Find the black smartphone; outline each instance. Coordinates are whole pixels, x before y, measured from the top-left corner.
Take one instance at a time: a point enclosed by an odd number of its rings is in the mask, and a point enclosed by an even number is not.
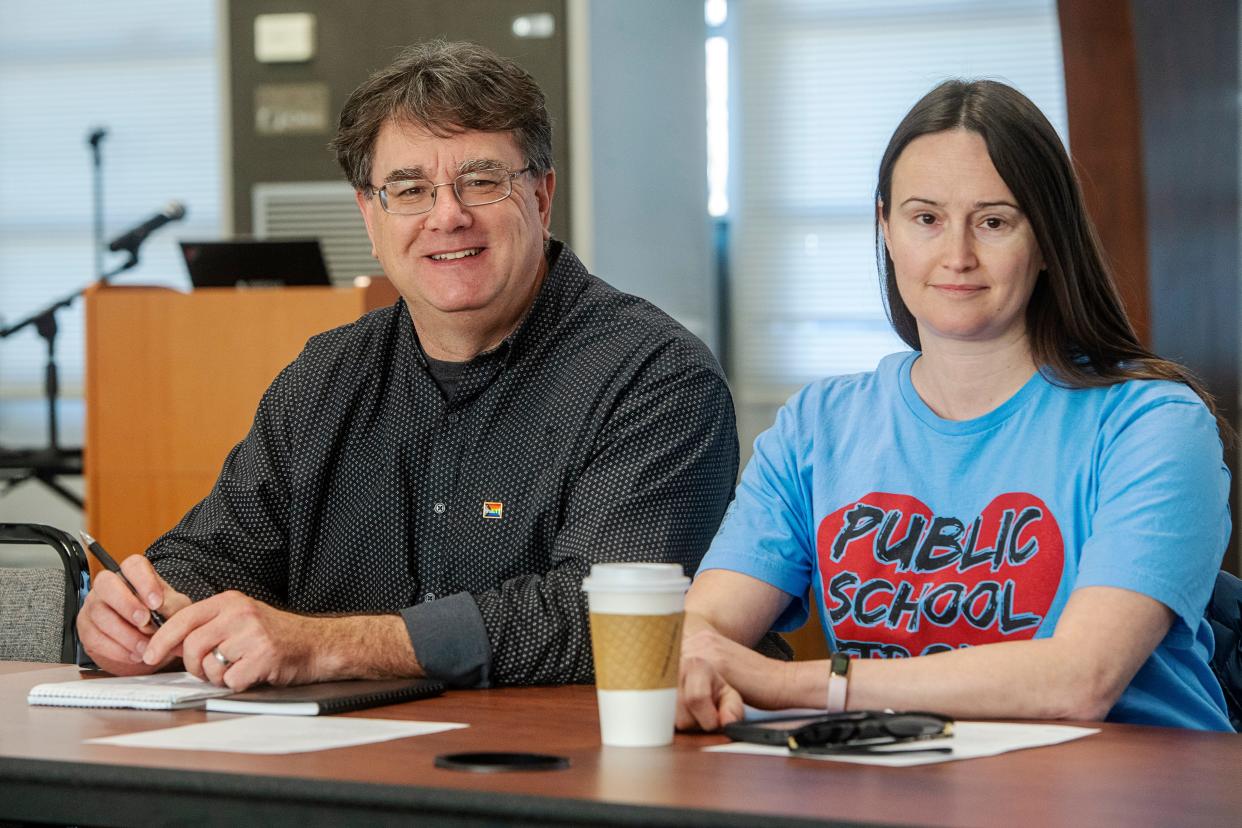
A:
[[[725,726],[724,733],[734,740],[796,749],[857,744],[881,744],[934,738],[952,735],[953,720],[940,714],[920,712],[866,711],[849,711],[840,713],[809,716],[794,716],[732,723]]]

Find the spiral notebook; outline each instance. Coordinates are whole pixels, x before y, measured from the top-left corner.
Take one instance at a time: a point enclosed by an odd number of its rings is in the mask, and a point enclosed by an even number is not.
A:
[[[28,692],[28,705],[165,710],[199,707],[210,697],[228,695],[233,691],[203,681],[186,672],[172,672],[129,677],[92,678],[36,685]]]
[[[437,695],[445,691],[442,682],[426,679],[397,679],[393,680],[347,680],[289,687],[266,687],[225,696],[209,698],[206,705],[207,712],[218,712],[287,715],[315,715],[339,713],[410,701]]]

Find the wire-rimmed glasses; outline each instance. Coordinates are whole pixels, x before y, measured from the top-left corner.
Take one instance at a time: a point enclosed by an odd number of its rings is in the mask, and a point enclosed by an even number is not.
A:
[[[477,207],[502,201],[512,195],[513,179],[520,175],[533,170],[532,165],[516,171],[499,168],[474,171],[461,174],[451,181],[438,184],[426,179],[403,179],[390,181],[379,187],[372,187],[370,191],[378,193],[381,206],[388,213],[396,215],[416,215],[428,212],[434,208],[438,188],[451,186],[460,204],[464,207]]]

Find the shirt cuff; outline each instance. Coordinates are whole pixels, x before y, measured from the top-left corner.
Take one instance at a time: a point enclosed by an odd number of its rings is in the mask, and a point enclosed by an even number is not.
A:
[[[456,687],[490,686],[491,647],[478,605],[470,594],[462,592],[406,608],[401,612],[417,659],[428,677],[438,679]]]

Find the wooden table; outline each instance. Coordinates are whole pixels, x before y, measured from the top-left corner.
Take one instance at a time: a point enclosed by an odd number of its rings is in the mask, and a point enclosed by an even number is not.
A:
[[[1066,744],[988,758],[909,768],[880,768],[810,760],[704,753],[700,748],[725,741],[718,735],[679,735],[670,749],[600,748],[591,686],[451,691],[443,697],[346,715],[469,723],[469,729],[321,752],[270,756],[84,745],[84,739],[225,718],[222,714],[27,707],[24,696],[32,684],[76,678],[74,667],[0,662],[0,819],[99,824],[376,824],[423,822],[442,824],[738,825],[865,824],[982,826],[1053,825],[1236,825],[1242,812],[1242,740],[1240,736],[1105,724],[1102,733]],[[436,769],[436,754],[474,750],[534,750],[568,756],[571,769],[551,772],[473,774]]]

